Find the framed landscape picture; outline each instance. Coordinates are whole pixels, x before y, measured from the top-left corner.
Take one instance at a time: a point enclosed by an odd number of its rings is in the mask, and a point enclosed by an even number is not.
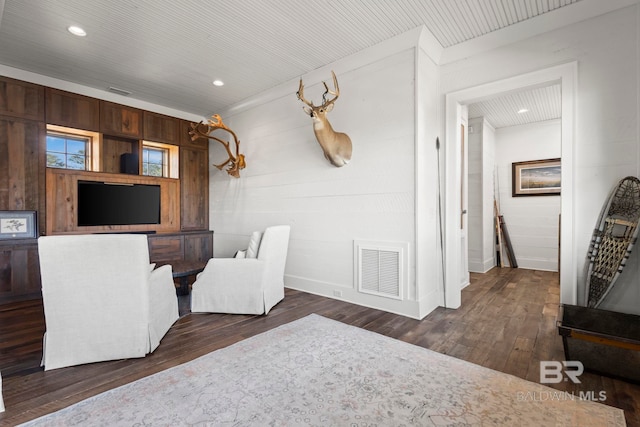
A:
[[[0,239],[19,239],[36,238],[37,234],[36,211],[0,211]]]
[[[560,195],[561,191],[561,159],[558,158],[554,159],[550,159],[520,162],[516,162],[512,163],[512,197],[525,196],[539,196]]]

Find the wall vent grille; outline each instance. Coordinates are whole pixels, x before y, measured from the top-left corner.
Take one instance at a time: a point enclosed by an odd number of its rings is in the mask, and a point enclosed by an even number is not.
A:
[[[110,87],[109,86],[108,91],[124,96],[128,96],[131,95],[131,92],[126,90],[114,87]]]
[[[356,271],[356,278],[359,292],[397,299],[402,299],[403,294],[404,262],[404,250],[403,245],[393,247],[368,244],[356,241],[355,248],[357,264]]]

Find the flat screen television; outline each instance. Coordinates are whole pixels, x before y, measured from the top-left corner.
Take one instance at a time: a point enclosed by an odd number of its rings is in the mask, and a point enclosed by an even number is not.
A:
[[[118,184],[89,181],[78,181],[78,191],[77,210],[78,226],[138,225],[143,224],[160,224],[160,210],[161,194],[159,185],[133,184]]]

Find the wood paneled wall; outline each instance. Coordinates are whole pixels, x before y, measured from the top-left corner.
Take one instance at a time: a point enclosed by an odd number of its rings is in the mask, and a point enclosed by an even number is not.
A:
[[[188,147],[182,147],[180,152],[181,192],[181,202],[183,206],[187,206],[190,208],[182,210],[181,223],[182,230],[199,230],[208,228],[208,218],[202,215],[203,212],[208,212],[209,196],[208,161],[208,151],[200,149],[196,149]]]
[[[4,303],[18,300],[36,298],[40,296],[40,275],[37,243],[33,240],[19,240],[21,241],[4,242],[0,242],[0,303]]]
[[[44,199],[40,197],[45,191],[44,175],[40,173],[44,166],[44,151],[39,148],[44,145],[45,131],[43,122],[0,116],[0,137],[5,143],[0,144],[0,210],[36,210],[39,214],[39,221],[43,222],[45,218]]]
[[[107,101],[0,76],[0,210],[33,210],[38,212],[39,234],[60,234],[106,232],[154,231],[159,238],[168,232],[177,235],[187,230],[180,258],[205,259],[212,256],[212,240],[209,229],[208,198],[208,139],[189,140],[189,121]],[[77,179],[93,181],[151,184],[159,184],[161,188],[161,224],[100,227],[78,227],[76,217]],[[0,303],[38,297],[40,292],[39,270],[36,239],[12,240],[0,240]],[[47,124],[101,133],[98,145],[99,172],[89,172],[46,168],[46,128]],[[120,156],[124,153],[141,153],[142,140],[171,144],[181,159],[179,179],[120,174]]]
[[[139,140],[135,140],[104,135],[103,134],[101,147],[100,162],[101,171],[109,173],[120,173],[121,169],[121,155],[125,153],[140,153],[140,144]]]
[[[46,88],[46,112],[47,124],[57,125],[86,130],[91,131],[99,131],[100,116],[99,115],[99,100],[94,98],[50,88]]]
[[[0,115],[19,117],[27,119],[40,121],[44,120],[45,112],[44,87],[29,83],[3,77],[0,81]]]

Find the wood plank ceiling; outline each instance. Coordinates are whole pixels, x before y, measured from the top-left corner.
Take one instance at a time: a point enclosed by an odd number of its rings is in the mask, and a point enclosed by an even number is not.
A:
[[[497,97],[469,105],[469,118],[484,117],[495,129],[561,118],[561,87],[558,83],[550,86],[526,90]]]
[[[444,49],[535,17],[572,5],[582,0],[318,0],[312,2],[289,0],[239,1],[235,0],[175,0],[169,1],[135,0],[88,1],[84,0],[4,0],[0,24],[0,64],[103,90],[113,87],[131,92],[131,97],[206,117],[263,91],[419,26],[427,26]],[[81,38],[71,36],[65,29],[70,25],[81,25],[89,34]],[[211,84],[215,78],[225,81],[225,86],[218,88]]]

